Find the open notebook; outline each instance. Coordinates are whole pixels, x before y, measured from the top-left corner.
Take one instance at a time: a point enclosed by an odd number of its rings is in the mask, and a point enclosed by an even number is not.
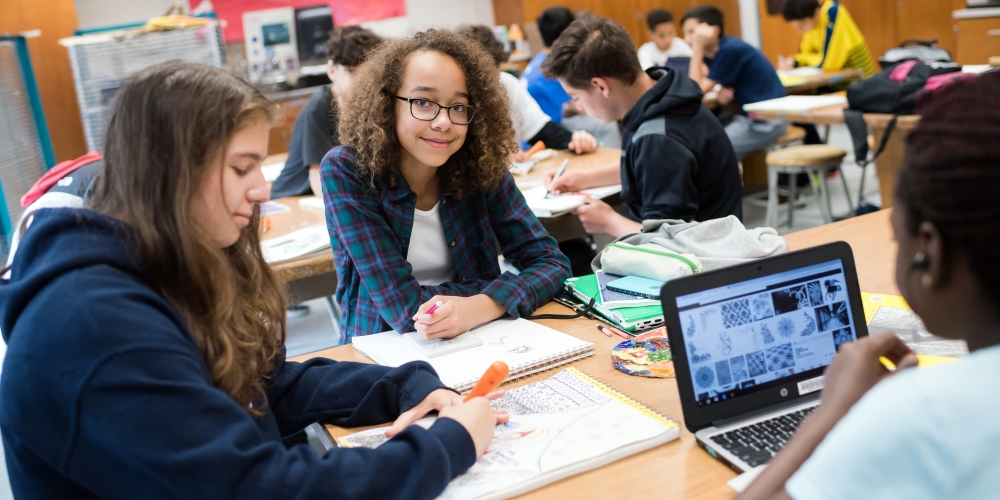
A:
[[[536,323],[522,319],[502,319],[477,327],[469,332],[482,341],[482,345],[437,357],[429,358],[421,353],[412,342],[394,331],[352,338],[354,348],[380,365],[396,367],[411,361],[421,360],[430,363],[446,385],[460,392],[468,392],[493,362],[504,361],[509,365],[510,373],[505,382],[563,365],[595,354],[594,345]]]
[[[261,241],[261,248],[265,261],[272,264],[298,258],[330,248],[329,234],[324,224],[318,224],[294,231],[285,235]]]
[[[543,185],[522,191],[527,204],[536,217],[543,218],[556,217],[567,213],[583,205],[587,195],[600,199],[620,193],[622,185],[616,185],[593,188],[580,191],[580,194],[563,194],[546,198],[547,191]]]
[[[500,499],[513,497],[576,474],[593,469],[673,440],[679,436],[679,427],[677,423],[582,372],[574,368],[569,368],[546,380],[508,391],[503,397],[493,402],[493,407],[506,409],[511,416],[509,423],[496,426],[493,440],[484,455],[464,474],[454,479],[439,498],[444,499]],[[339,446],[375,448],[387,440],[384,435],[387,426],[338,438]],[[417,422],[428,428],[433,422],[433,417]]]

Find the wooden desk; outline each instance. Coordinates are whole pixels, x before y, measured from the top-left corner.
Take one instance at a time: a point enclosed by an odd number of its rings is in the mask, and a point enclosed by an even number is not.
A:
[[[736,474],[697,447],[693,434],[686,430],[681,423],[680,439],[588,472],[574,476],[531,492],[521,497],[527,499],[576,498],[636,498],[707,499],[730,498],[734,495],[725,483]],[[793,250],[839,240],[850,242],[854,251],[862,291],[881,293],[898,293],[893,283],[895,247],[888,218],[892,210],[879,212],[787,235],[786,239]],[[610,363],[610,352],[620,339],[609,339],[595,329],[593,320],[544,320],[538,322],[595,344],[597,354],[572,365],[682,423],[682,413],[676,383],[671,379],[654,379],[629,376],[615,370]],[[338,360],[372,363],[350,346],[341,346],[294,359],[299,361],[315,357],[325,357]],[[504,387],[513,388],[551,377],[554,371],[547,371],[514,382]],[[554,302],[540,308],[539,313],[567,313],[568,309]],[[356,431],[327,426],[328,432],[337,437]],[[626,484],[628,495],[623,493]]]
[[[328,252],[272,265],[273,269],[288,283],[290,299],[293,303],[333,295],[336,288],[336,276],[332,252]],[[552,158],[539,162],[527,176],[515,176],[516,183],[521,190],[542,185],[546,172],[557,169],[565,158],[571,159],[567,170],[593,168],[620,161],[621,150],[614,148],[599,148],[594,153],[582,155],[561,152]],[[310,225],[325,224],[325,213],[319,210],[300,207],[299,200],[305,196],[273,200],[291,207],[293,211],[271,216],[271,228],[264,236],[265,240],[283,235]],[[557,241],[564,241],[586,235],[578,217],[568,214],[558,217],[541,219],[542,224]],[[264,160],[265,165],[283,162],[285,155],[273,155]],[[608,201],[614,204],[615,198]]]
[[[856,68],[852,68],[834,72],[826,72],[816,75],[808,77],[803,77],[802,81],[794,84],[785,86],[786,92],[790,95],[799,95],[812,93],[818,89],[856,80],[861,78],[863,74],[861,70]]]

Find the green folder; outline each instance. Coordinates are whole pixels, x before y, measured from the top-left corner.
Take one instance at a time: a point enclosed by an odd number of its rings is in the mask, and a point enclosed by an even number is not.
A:
[[[603,317],[627,331],[631,331],[648,328],[663,323],[662,305],[654,305],[639,307],[615,308],[606,308],[601,302],[597,275],[592,275],[570,278],[564,282],[567,291],[571,293],[575,298],[585,304],[589,303],[591,299],[595,299],[594,311]]]

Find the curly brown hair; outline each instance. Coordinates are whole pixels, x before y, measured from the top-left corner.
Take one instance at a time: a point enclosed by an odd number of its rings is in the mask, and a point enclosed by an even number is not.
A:
[[[400,40],[388,41],[368,57],[367,63],[361,66],[340,120],[339,131],[342,142],[354,148],[362,174],[370,176],[373,190],[375,177],[381,176],[394,186],[400,170],[401,146],[396,134],[396,99],[409,57],[416,52],[435,51],[453,58],[465,74],[470,103],[476,110],[474,120],[470,123],[465,143],[438,169],[442,186],[454,190],[457,198],[472,192],[487,192],[496,188],[503,176],[508,175],[508,156],[517,150],[512,122],[509,117],[506,93],[501,86],[498,70],[491,56],[476,42],[455,32],[431,29]]]
[[[480,43],[487,52],[492,56],[494,61],[497,66],[508,60],[509,54],[505,49],[504,45],[495,37],[491,29],[484,25],[471,25],[458,28],[458,33],[468,37]]]
[[[335,27],[330,33],[330,37],[325,46],[325,53],[334,64],[350,67],[360,66],[377,47],[383,43],[383,39],[369,30],[358,26]]]

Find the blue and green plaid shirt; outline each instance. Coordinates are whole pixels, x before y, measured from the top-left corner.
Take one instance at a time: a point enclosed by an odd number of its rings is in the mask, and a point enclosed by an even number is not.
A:
[[[458,200],[452,190],[444,189],[439,212],[458,282],[446,282],[436,286],[421,286],[412,275],[412,268],[406,260],[417,197],[400,174],[394,188],[384,179],[376,177],[374,191],[370,187],[369,179],[359,174],[354,151],[348,146],[340,146],[329,152],[322,162],[321,169],[327,223],[338,276],[336,298],[344,312],[340,339],[347,344],[352,337],[392,330],[401,332],[414,331],[412,317],[421,305],[436,295],[465,296],[485,294],[495,300],[514,318],[530,314],[559,291],[570,274],[569,262],[530,210],[510,175],[505,176],[497,189],[489,193],[470,193]],[[517,275],[500,271],[496,244],[497,240],[506,260],[522,271]]]

